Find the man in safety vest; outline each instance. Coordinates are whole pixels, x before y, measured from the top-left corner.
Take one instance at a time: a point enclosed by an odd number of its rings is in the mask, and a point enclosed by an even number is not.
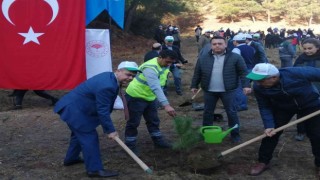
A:
[[[126,90],[126,98],[128,106],[129,114],[129,119],[127,122],[125,132],[125,143],[133,152],[137,153],[136,142],[138,133],[137,129],[140,123],[141,118],[142,114],[147,124],[148,131],[154,143],[155,147],[160,148],[172,148],[171,144],[167,143],[164,139],[159,129],[160,121],[157,110],[158,102],[162,105],[167,113],[171,116],[175,116],[175,111],[170,105],[162,89],[166,85],[167,78],[169,71],[169,66],[174,62],[178,55],[174,51],[168,50],[164,50],[160,52],[159,57],[154,58],[142,64],[139,68],[142,73],[139,73],[128,86]]]

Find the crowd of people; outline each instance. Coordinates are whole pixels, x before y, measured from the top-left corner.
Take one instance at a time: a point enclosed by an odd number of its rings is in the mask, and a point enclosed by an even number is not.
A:
[[[195,66],[190,88],[194,94],[199,91],[199,85],[204,92],[204,100],[203,126],[211,126],[214,122],[214,111],[218,100],[220,99],[226,111],[228,119],[228,125],[230,128],[237,124],[241,127],[237,112],[248,109],[246,96],[253,91],[257,101],[260,114],[264,124],[266,137],[262,141],[259,151],[259,155],[258,162],[250,169],[250,174],[254,176],[259,175],[269,168],[273,153],[277,145],[279,138],[283,131],[276,133],[273,130],[288,123],[295,115],[299,118],[320,110],[320,96],[319,92],[320,74],[319,66],[320,62],[319,54],[320,42],[310,29],[306,30],[291,30],[272,28],[267,29],[267,35],[262,31],[255,32],[239,30],[236,34],[228,28],[225,32],[222,27],[218,31],[204,30],[199,24],[194,31],[198,48],[198,58]],[[299,141],[303,140],[305,133],[310,141],[317,175],[320,179],[320,114],[304,122],[297,124],[298,134],[294,137]],[[270,64],[265,52],[265,48],[278,48],[281,65],[280,69]],[[241,143],[240,128],[237,128],[231,131],[231,139],[233,143]],[[303,53],[295,60],[297,50],[301,45]]]
[[[195,32],[197,42],[200,49],[191,87],[193,92],[198,89],[199,82],[204,92],[204,96],[205,108],[203,116],[203,125],[212,125],[212,117],[217,99],[221,99],[227,114],[229,127],[240,122],[235,112],[241,110],[247,110],[246,99],[246,95],[253,91],[257,101],[260,114],[264,124],[266,137],[262,141],[259,151],[258,163],[251,168],[250,174],[256,176],[260,174],[270,167],[270,162],[282,131],[274,134],[273,130],[288,123],[295,115],[300,118],[305,116],[320,109],[319,89],[320,77],[320,49],[320,42],[313,33],[312,30],[290,30],[271,28],[266,29],[268,33],[265,37],[263,31],[252,32],[239,30],[236,34],[228,29],[228,33],[221,29],[215,32],[206,31],[198,40],[197,33]],[[297,129],[298,133],[295,137],[296,140],[303,141],[305,133],[310,141],[317,175],[320,179],[320,115],[298,124]],[[281,65],[280,69],[269,63],[264,48],[278,48]],[[232,130],[231,137],[233,142],[240,142],[239,130]],[[210,42],[211,47],[204,45],[200,41],[202,37]],[[297,50],[301,45],[302,53],[295,61]],[[230,107],[230,102],[235,105]],[[253,81],[252,86],[249,81]],[[234,99],[228,101],[228,98]],[[232,116],[230,112],[234,112]]]
[[[252,32],[239,29],[237,33],[228,28],[225,32],[222,27],[218,31],[204,30],[199,24],[194,30],[198,51],[198,55],[190,85],[191,92],[195,94],[201,88],[204,93],[204,106],[202,126],[214,126],[214,113],[218,100],[221,100],[227,116],[229,128],[233,127],[237,124],[238,128],[232,129],[230,138],[233,143],[238,144],[242,142],[241,135],[241,121],[238,116],[239,111],[249,110],[247,99],[247,95],[254,94],[256,99],[265,130],[266,137],[262,141],[259,150],[258,162],[250,169],[250,175],[257,176],[270,167],[270,162],[282,131],[274,134],[274,129],[286,124],[296,115],[299,118],[320,110],[320,41],[316,38],[311,30],[282,30],[268,28],[266,36],[263,31]],[[104,132],[112,139],[119,135],[112,122],[111,115],[117,95],[122,97],[127,120],[124,133],[125,143],[133,152],[139,155],[139,149],[137,145],[139,124],[143,115],[148,132],[156,148],[171,148],[172,146],[160,129],[160,119],[158,115],[159,106],[163,107],[169,116],[176,117],[176,111],[167,98],[167,83],[169,72],[173,75],[176,94],[183,96],[181,76],[181,68],[188,62],[183,56],[180,49],[182,44],[178,27],[169,24],[166,28],[161,25],[155,30],[154,41],[150,51],[145,54],[144,61],[140,66],[132,61],[122,61],[114,72],[105,72],[97,75],[83,82],[59,100],[43,91],[35,91],[38,95],[50,100],[54,106],[54,110],[67,125],[71,133],[69,146],[64,161],[65,166],[84,163],[88,177],[108,177],[117,176],[118,172],[104,168],[101,159],[97,126],[101,125]],[[320,114],[298,125],[297,140],[303,140],[305,135],[310,139],[317,175],[320,179]],[[270,63],[265,52],[265,48],[279,48],[280,69]],[[21,109],[22,99],[27,90],[15,90],[11,96],[15,97],[15,109]],[[277,41],[268,41],[269,36],[280,37]],[[302,53],[295,59],[298,47],[302,48]]]

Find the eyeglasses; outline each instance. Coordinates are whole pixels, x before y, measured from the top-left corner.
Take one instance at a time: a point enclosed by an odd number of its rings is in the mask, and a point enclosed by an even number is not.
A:
[[[172,40],[168,40],[170,41],[166,41],[169,42],[174,42]]]

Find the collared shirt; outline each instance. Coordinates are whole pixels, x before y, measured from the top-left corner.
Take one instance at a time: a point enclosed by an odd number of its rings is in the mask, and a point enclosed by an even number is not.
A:
[[[169,50],[173,50],[172,46],[166,46]]]
[[[213,92],[225,92],[225,88],[223,78],[223,70],[225,57],[225,53],[221,54],[213,54],[214,58],[214,60],[211,77],[209,85],[208,91]]]

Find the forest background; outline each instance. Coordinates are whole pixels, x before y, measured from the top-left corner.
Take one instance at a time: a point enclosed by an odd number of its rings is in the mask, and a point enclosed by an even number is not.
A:
[[[230,0],[168,0],[126,0],[125,25],[124,31],[147,37],[151,37],[155,28],[160,24],[167,25],[171,24],[179,27],[182,34],[188,32],[198,24],[212,30],[217,30],[222,27],[227,28],[241,28],[245,27],[255,31],[260,30],[266,30],[265,27],[277,26],[279,28],[298,28],[305,29],[312,28],[316,33],[320,31],[320,4],[320,0]],[[104,23],[108,17],[107,12],[103,12],[95,21],[88,25],[88,27],[101,28],[107,28],[109,23]],[[216,25],[219,24],[220,28]]]

